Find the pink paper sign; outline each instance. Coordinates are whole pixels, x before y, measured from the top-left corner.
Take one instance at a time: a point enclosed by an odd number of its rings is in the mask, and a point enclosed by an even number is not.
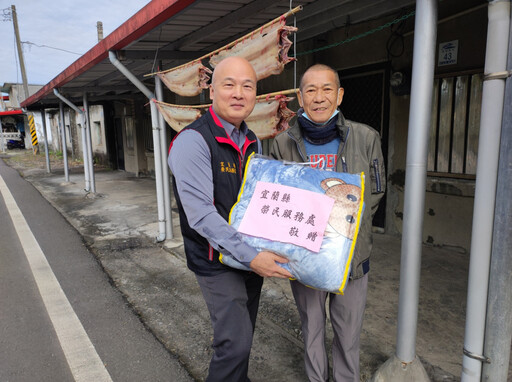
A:
[[[253,236],[296,245],[306,248],[314,252],[319,252],[330,214],[334,204],[334,199],[326,195],[293,187],[272,183],[258,181],[253,195],[237,231]]]

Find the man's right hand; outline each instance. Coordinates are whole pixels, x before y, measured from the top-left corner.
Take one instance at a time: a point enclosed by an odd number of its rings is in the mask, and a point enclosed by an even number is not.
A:
[[[262,251],[251,261],[250,266],[252,270],[261,276],[264,277],[290,278],[294,278],[293,277],[290,272],[275,263],[288,263],[288,259],[287,259],[272,252]]]

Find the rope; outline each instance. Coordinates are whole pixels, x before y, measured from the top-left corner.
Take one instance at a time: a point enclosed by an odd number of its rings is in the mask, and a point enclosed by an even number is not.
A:
[[[283,96],[297,93],[299,89],[287,89],[289,90],[284,90],[260,95],[256,97],[256,101],[268,101],[273,98],[280,96]],[[175,107],[185,109],[203,109],[211,106],[211,104],[193,105],[185,105],[171,104],[156,100],[157,99],[152,99],[153,102],[157,104],[166,105],[171,107]]]
[[[262,26],[243,36],[229,43],[224,46],[213,51],[189,62],[179,66],[163,71],[155,72],[144,75],[144,77],[153,76],[159,73],[167,73],[195,63],[211,57],[221,51],[226,50],[232,47],[242,41],[253,36],[255,32],[260,32],[264,29],[278,22],[286,23],[286,18],[302,10],[303,8],[301,4],[292,10],[268,22]]]
[[[294,67],[294,80],[293,87],[296,88],[297,86],[297,63],[296,56],[297,58],[296,43],[296,37],[297,33],[294,33],[293,40],[293,55],[294,59],[293,63]],[[296,16],[294,13],[294,21],[293,25],[296,29]],[[293,0],[290,0],[290,12],[292,9]]]
[[[82,53],[73,52],[71,51],[60,48],[50,46],[46,45],[42,44],[44,45],[37,44],[29,41],[21,41],[21,44],[25,44],[43,48],[47,48],[61,51],[77,55],[82,55]]]
[[[322,47],[295,54],[298,56],[304,55],[332,48],[346,43],[351,42],[375,33],[402,21],[414,15],[416,11],[413,11],[380,26],[368,31],[364,32],[360,34],[332,44]]]

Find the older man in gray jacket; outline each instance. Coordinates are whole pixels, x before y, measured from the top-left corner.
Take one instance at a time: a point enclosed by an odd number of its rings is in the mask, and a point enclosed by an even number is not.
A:
[[[297,121],[291,128],[275,138],[270,155],[275,158],[298,162],[311,162],[311,166],[331,171],[356,173],[365,172],[365,208],[354,254],[350,279],[342,296],[312,289],[303,285],[296,281],[291,281],[291,287],[301,319],[305,346],[305,366],[309,381],[328,381],[328,360],[325,345],[326,302],[329,297],[330,317],[334,332],[333,349],[333,379],[338,382],[359,381],[359,354],[360,336],[365,308],[372,239],[372,219],[385,190],[385,174],[379,134],[369,126],[346,120],[338,109],[345,91],[341,88],[338,73],[328,66],[318,64],[309,68],[302,76],[298,98],[301,107],[297,114]]]

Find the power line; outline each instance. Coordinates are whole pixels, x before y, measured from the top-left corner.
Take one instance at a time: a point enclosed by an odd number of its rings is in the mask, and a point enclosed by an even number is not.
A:
[[[73,54],[82,56],[82,53],[78,53],[63,49],[49,46],[47,45],[41,45],[28,41],[24,41],[20,42],[23,44],[32,45],[38,47],[47,48],[62,51]]]
[[[299,56],[316,52],[324,50],[344,44],[362,38],[391,26],[392,25],[400,22],[414,15],[416,11],[412,11],[412,12],[397,18],[387,23],[368,31],[364,32],[353,37],[348,38],[344,40],[325,46],[302,52],[296,54]]]
[[[12,19],[11,8],[5,8],[0,11],[2,11],[2,15],[3,19],[2,21],[12,21]]]

